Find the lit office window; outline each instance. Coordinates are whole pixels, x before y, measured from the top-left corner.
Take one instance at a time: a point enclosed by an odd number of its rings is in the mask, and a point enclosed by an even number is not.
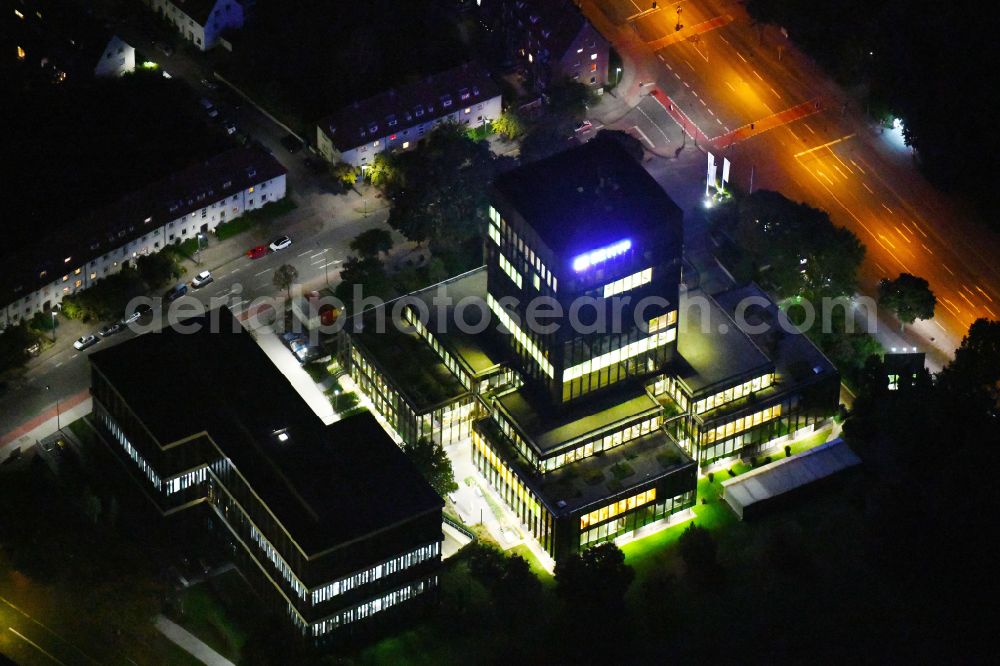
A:
[[[510,263],[503,254],[499,254],[499,262],[500,266],[510,279],[516,284],[518,288],[522,288],[522,276]]]
[[[654,487],[627,498],[617,501],[593,511],[580,517],[580,525],[581,529],[586,529],[589,525],[613,518],[628,511],[655,501],[656,497],[656,491]]]
[[[605,285],[603,289],[603,297],[607,298],[631,290],[649,283],[652,278],[652,269],[648,268],[641,271],[625,277]]]
[[[653,333],[674,325],[677,320],[677,311],[671,311],[648,321],[648,332]]]
[[[489,307],[499,319],[501,324],[506,328],[515,339],[540,366],[545,373],[551,377],[554,377],[554,369],[552,365],[529,337],[524,332],[503,308],[499,304],[491,294],[487,293],[487,302]]]
[[[676,339],[676,329],[670,329],[647,337],[618,349],[611,351],[572,367],[566,369],[563,374],[563,381],[567,382],[634,357],[665,345]]]

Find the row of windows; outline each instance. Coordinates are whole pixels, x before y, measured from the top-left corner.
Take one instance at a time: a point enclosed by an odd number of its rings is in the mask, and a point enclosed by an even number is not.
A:
[[[613,540],[619,536],[633,531],[693,505],[694,501],[694,491],[689,491],[670,498],[662,499],[656,502],[647,504],[633,511],[620,515],[615,519],[590,528],[580,532],[579,544],[581,549],[600,542]]]
[[[519,289],[522,288],[522,276],[511,264],[501,252],[498,252],[498,258],[500,267]]]
[[[207,467],[204,467],[187,473],[181,476],[171,479],[166,482],[166,494],[169,495],[173,494],[207,480]]]
[[[472,386],[471,380],[463,370],[456,359],[446,350],[441,345],[435,336],[433,336],[417,315],[415,316],[413,308],[407,306],[403,311],[404,320],[408,323],[413,326],[416,331],[438,355],[451,372],[456,376],[467,390],[471,390]]]
[[[487,304],[503,325],[517,341],[539,365],[548,376],[554,377],[554,369],[552,365],[541,351],[502,307],[491,294],[487,293]]]
[[[529,448],[517,429],[513,425],[501,411],[494,409],[493,418],[501,430],[511,441],[517,450],[532,466],[536,466],[538,463],[537,455]]]
[[[328,619],[312,624],[312,632],[314,637],[318,637],[330,632],[341,626],[363,619],[417,596],[437,586],[437,575],[405,586],[383,596],[342,612]]]
[[[658,396],[667,393],[677,404],[682,411],[686,411],[688,406],[688,399],[682,390],[676,377],[665,375],[661,375],[655,381],[652,386],[652,391],[654,396]]]
[[[740,398],[751,393],[767,388],[772,385],[774,378],[774,373],[769,373],[764,375],[754,378],[738,386],[726,389],[708,397],[700,400],[695,403],[695,413],[702,413]]]
[[[313,606],[362,585],[370,583],[421,563],[439,555],[440,551],[440,542],[433,542],[380,563],[363,571],[344,577],[313,591],[311,597]]]
[[[572,367],[566,369],[563,374],[563,381],[567,382],[585,375],[602,369],[668,344],[676,338],[676,328],[672,328],[629,344],[621,348],[606,353]]]
[[[580,517],[580,529],[586,529],[589,525],[598,523],[615,517],[627,511],[654,501],[656,498],[656,488],[651,488],[637,494],[602,507]]]
[[[648,333],[651,334],[667,328],[677,323],[677,311],[674,310],[649,320],[648,325]]]
[[[124,433],[113,418],[108,413],[104,412],[103,419],[106,427],[113,435],[129,456],[134,461],[156,490],[162,490],[162,483],[155,471],[139,453],[124,434]]]
[[[513,490],[517,497],[536,515],[540,512],[540,506],[533,493],[525,487],[517,476],[502,459],[500,459],[486,443],[481,435],[474,433],[473,442],[482,457],[497,473],[502,481]]]
[[[250,527],[251,535],[253,539],[282,576],[302,599],[306,599],[306,588],[294,573],[291,568],[273,546],[256,527],[251,522]]]
[[[494,207],[490,206],[488,211],[491,224],[499,225],[494,241],[503,248],[505,246],[501,241],[502,236],[506,235],[510,249],[515,249],[524,260],[525,266],[528,270],[534,269],[541,278],[537,279],[533,278],[533,284],[538,289],[542,278],[553,292],[557,292],[557,279],[549,270],[529,245],[523,241]],[[491,237],[494,232],[490,231]]]
[[[547,459],[541,462],[545,472],[549,472],[571,463],[611,449],[655,431],[660,425],[662,421],[662,416],[658,414],[653,417],[596,438],[569,451]]]
[[[651,282],[652,278],[652,268],[646,268],[646,269],[604,285],[603,290],[603,297],[606,298],[640,287]]]
[[[709,444],[716,441],[730,436],[780,416],[782,412],[782,406],[780,403],[759,411],[753,414],[742,417],[708,431],[704,435],[704,444]]]

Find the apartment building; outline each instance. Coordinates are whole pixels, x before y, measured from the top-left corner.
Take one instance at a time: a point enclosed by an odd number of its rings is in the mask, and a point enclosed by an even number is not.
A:
[[[244,20],[244,6],[236,0],[144,0],[145,4],[174,27],[184,39],[201,51],[210,50],[217,44],[223,32],[242,28]]]

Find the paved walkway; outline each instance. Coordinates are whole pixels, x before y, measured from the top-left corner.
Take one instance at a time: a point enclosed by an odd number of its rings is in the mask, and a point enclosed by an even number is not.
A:
[[[212,666],[236,666],[233,662],[225,658],[192,634],[163,615],[158,615],[154,624],[160,632],[170,640],[203,663]]]
[[[7,433],[0,435],[0,462],[6,459],[18,446],[23,452],[41,440],[55,433],[58,429],[91,413],[92,409],[92,403],[89,388],[60,403],[58,409],[58,419],[56,407],[52,407]]]

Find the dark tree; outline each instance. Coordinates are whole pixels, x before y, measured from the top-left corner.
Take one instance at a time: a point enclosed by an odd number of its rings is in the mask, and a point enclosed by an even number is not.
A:
[[[361,297],[373,296],[387,300],[394,295],[393,287],[382,262],[377,257],[357,257],[351,256],[345,262],[341,270],[341,282],[335,289],[336,295],[349,309],[353,303],[355,287],[361,287]]]
[[[152,254],[140,256],[136,261],[136,268],[140,277],[152,289],[157,289],[173,279],[181,277],[182,269],[178,263],[175,254],[167,250]]]
[[[420,472],[436,492],[443,497],[458,490],[450,460],[442,445],[434,442],[427,438],[419,438],[416,442],[409,444],[404,444],[403,449]]]
[[[291,298],[290,290],[292,286],[298,278],[298,271],[292,265],[286,264],[279,267],[275,272],[273,279],[273,284],[280,289],[286,290],[286,294],[289,299]]]
[[[637,162],[641,162],[644,155],[644,149],[640,140],[624,131],[618,130],[610,130],[605,128],[598,131],[593,141],[610,141],[619,144]]]
[[[377,257],[383,253],[388,253],[391,249],[393,245],[392,237],[390,232],[381,228],[373,228],[361,233],[351,241],[349,247],[361,257],[365,258],[372,257]]]
[[[933,317],[936,304],[936,298],[925,279],[906,273],[901,273],[895,280],[884,280],[880,282],[878,300],[880,305],[889,309],[894,313],[901,323],[901,330],[907,324],[911,324],[917,319],[927,320]]]
[[[683,532],[678,542],[680,554],[685,564],[688,574],[700,583],[708,583],[717,579],[720,569],[717,554],[717,545],[714,538],[708,530],[693,523]]]
[[[635,576],[634,570],[624,562],[624,554],[615,544],[607,542],[570,556],[557,563],[555,573],[558,594],[572,607],[581,614],[585,614],[589,611],[599,611],[604,618],[621,611],[624,607],[626,593]]]

